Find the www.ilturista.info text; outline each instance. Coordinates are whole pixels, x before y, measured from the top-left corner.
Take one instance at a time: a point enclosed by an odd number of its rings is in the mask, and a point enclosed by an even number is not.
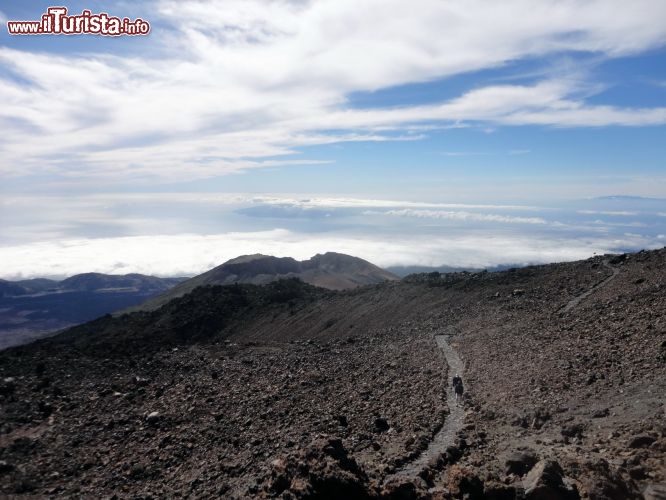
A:
[[[150,23],[139,18],[133,21],[128,18],[118,18],[105,13],[95,14],[88,10],[84,10],[80,15],[67,15],[68,11],[66,7],[50,7],[42,16],[40,21],[7,21],[8,32],[13,35],[33,35],[56,34],[74,35],[79,34],[94,34],[107,36],[136,35],[147,35],[150,31]]]

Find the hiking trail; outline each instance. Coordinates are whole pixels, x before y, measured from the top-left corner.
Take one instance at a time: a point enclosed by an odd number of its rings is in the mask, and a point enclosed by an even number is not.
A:
[[[398,469],[392,476],[416,476],[425,468],[431,458],[445,452],[447,447],[453,445],[458,432],[462,429],[465,413],[463,404],[456,401],[452,386],[452,378],[457,373],[464,379],[464,364],[456,351],[447,341],[448,335],[436,335],[435,339],[438,346],[444,353],[448,367],[446,392],[447,396],[447,403],[450,413],[446,416],[443,426],[434,437],[427,448],[417,458]]]
[[[616,277],[619,273],[619,269],[610,265],[609,260],[604,260],[603,265],[612,271],[613,274],[597,284],[592,287],[588,290],[570,300],[561,310],[560,308],[560,313],[566,313],[574,308],[583,300],[599,289],[607,284]]]

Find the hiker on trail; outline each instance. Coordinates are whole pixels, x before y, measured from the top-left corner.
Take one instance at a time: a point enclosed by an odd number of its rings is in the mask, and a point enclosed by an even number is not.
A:
[[[463,385],[461,377],[457,374],[453,377],[452,382],[452,384],[457,402],[461,399],[464,391]]]

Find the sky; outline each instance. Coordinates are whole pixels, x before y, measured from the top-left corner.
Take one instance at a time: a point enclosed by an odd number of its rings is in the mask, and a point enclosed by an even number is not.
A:
[[[666,3],[662,0],[459,0],[175,0],[76,0],[63,3],[73,15],[85,10],[149,22],[152,30],[145,36],[54,35],[10,36],[6,21],[39,20],[51,2],[1,0],[0,15],[0,278],[61,277],[83,272],[195,275],[238,255],[258,253],[305,258],[326,250],[349,253],[382,265],[442,265],[481,268],[583,259],[601,253],[660,248],[666,244]]]

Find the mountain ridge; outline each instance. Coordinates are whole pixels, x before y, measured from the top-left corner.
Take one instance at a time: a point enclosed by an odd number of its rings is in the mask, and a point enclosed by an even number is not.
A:
[[[336,252],[327,252],[323,254],[317,254],[309,259],[299,261],[291,257],[278,257],[261,254],[243,255],[230,260],[197,276],[178,284],[167,292],[127,311],[152,310],[160,307],[175,298],[183,296],[200,286],[211,285],[228,285],[238,283],[261,285],[281,279],[297,278],[308,284],[332,290],[344,290],[366,285],[399,280],[397,276],[363,259]]]

